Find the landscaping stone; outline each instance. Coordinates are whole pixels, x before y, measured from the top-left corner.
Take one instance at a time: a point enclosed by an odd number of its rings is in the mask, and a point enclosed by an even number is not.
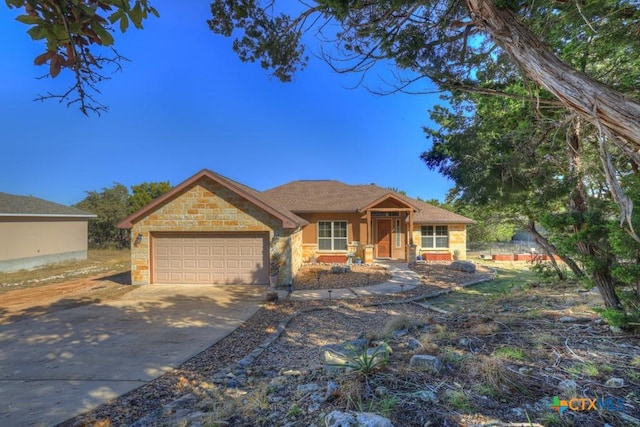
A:
[[[324,366],[324,371],[327,373],[334,373],[347,368],[344,365],[348,364],[354,354],[356,355],[364,351],[368,346],[368,340],[365,338],[357,338],[357,339],[338,344],[331,344],[321,347],[320,358]],[[371,349],[367,349],[368,353]]]
[[[558,387],[561,391],[571,395],[575,394],[576,391],[578,387],[577,383],[573,380],[568,379],[570,380],[565,380],[561,381],[558,385]]]
[[[438,357],[431,355],[413,355],[410,360],[410,366],[435,372],[438,372],[442,367],[442,363]]]
[[[394,427],[390,420],[377,414],[360,412],[348,412],[332,411],[325,419],[325,423],[326,427]]]
[[[405,329],[400,329],[402,330],[394,330],[392,333],[392,337],[393,339],[397,339],[407,335],[408,333],[409,332]]]
[[[317,384],[313,383],[308,383],[310,384],[302,384],[297,386],[297,391],[302,394],[306,394],[311,393],[318,391],[321,387]]]
[[[608,379],[605,384],[606,387],[616,388],[620,388],[624,387],[624,379],[622,378],[613,377],[609,379]]]
[[[450,269],[460,271],[467,273],[475,273],[476,271],[476,266],[473,262],[465,261],[454,261],[447,267]]]
[[[413,394],[415,397],[424,402],[435,402],[437,397],[435,393],[429,390],[422,390]]]
[[[389,390],[387,387],[383,386],[379,386],[374,390],[374,394],[378,397],[384,397],[389,395]]]
[[[518,372],[522,375],[528,375],[532,374],[533,370],[531,367],[520,367],[518,370]]]
[[[408,347],[409,349],[414,350],[422,347],[422,344],[417,339],[413,338],[409,338],[408,343]]]
[[[325,401],[330,401],[339,396],[339,388],[338,384],[334,381],[328,381],[325,396]]]
[[[471,342],[470,341],[468,338],[462,338],[458,341],[458,345],[463,348],[468,348]]]
[[[331,274],[343,274],[348,273],[351,271],[351,267],[348,265],[333,265],[329,270]]]

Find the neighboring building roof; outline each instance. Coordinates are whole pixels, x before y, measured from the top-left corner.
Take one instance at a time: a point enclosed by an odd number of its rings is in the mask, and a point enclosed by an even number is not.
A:
[[[151,213],[167,201],[184,192],[199,180],[204,178],[209,179],[220,184],[243,197],[269,213],[282,220],[284,228],[296,228],[308,224],[306,220],[298,216],[278,203],[278,202],[267,197],[262,193],[252,188],[206,169],[203,169],[168,192],[122,220],[118,225],[119,228],[131,228],[135,222]]]
[[[41,217],[71,217],[92,218],[97,216],[90,213],[76,208],[70,207],[31,196],[21,196],[0,192],[0,216],[4,216]]]
[[[278,202],[283,206],[296,213],[335,212],[357,212],[376,201],[388,196],[392,196],[403,201],[416,210],[414,217],[414,223],[459,223],[470,224],[476,221],[441,208],[387,189],[382,188],[374,184],[366,185],[350,185],[334,180],[311,180],[309,181],[296,181],[273,188],[264,192],[269,198]]]

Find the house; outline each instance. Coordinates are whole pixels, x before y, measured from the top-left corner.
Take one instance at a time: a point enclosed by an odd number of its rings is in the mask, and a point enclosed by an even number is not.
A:
[[[30,196],[19,196],[0,192],[0,272],[9,272],[24,269],[28,269],[47,264],[69,260],[79,260],[87,258],[88,237],[88,220],[96,216],[81,210]]]
[[[296,181],[262,192],[205,169],[175,187],[170,191],[121,221],[117,226],[131,230],[132,284],[162,283],[268,283],[271,265],[278,266],[278,284],[289,284],[302,264],[311,260],[323,262],[345,262],[350,254],[367,262],[380,258],[413,261],[418,253],[429,259],[451,259],[454,254],[461,259],[466,258],[466,226],[473,220],[375,185],[349,185],[336,181]]]

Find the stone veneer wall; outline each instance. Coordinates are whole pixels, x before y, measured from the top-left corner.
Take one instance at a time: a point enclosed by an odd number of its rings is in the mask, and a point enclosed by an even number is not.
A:
[[[297,229],[290,235],[291,245],[291,281],[286,283],[292,283],[293,279],[302,266],[304,260],[303,257],[303,242],[302,229]]]
[[[448,224],[449,238],[449,246],[448,251],[453,255],[456,249],[459,253],[459,260],[466,260],[466,224]],[[420,248],[421,240],[421,224],[414,224],[413,238],[414,242],[417,246],[417,253],[420,254],[431,251],[436,252],[446,252],[447,249]],[[431,224],[423,224],[427,226]]]
[[[234,192],[219,184],[206,179],[201,179],[192,187],[133,225],[131,232],[131,257],[132,261],[131,272],[133,284],[151,284],[151,233],[156,232],[269,232],[269,239],[275,234],[282,236],[283,232],[281,221]]]

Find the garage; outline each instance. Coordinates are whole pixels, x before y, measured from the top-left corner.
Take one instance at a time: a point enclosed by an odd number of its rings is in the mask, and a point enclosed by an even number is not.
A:
[[[153,253],[153,283],[176,284],[268,284],[267,239],[266,233],[164,233],[153,235],[152,243]]]

